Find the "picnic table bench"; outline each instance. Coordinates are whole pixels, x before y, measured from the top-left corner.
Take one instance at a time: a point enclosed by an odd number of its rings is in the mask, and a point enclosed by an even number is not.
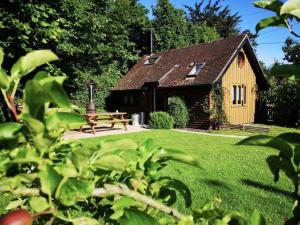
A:
[[[105,122],[109,124],[111,124],[110,128],[113,129],[116,123],[117,125],[118,123],[123,125],[125,130],[127,131],[127,124],[132,120],[128,119],[125,119],[126,112],[106,112],[104,113],[99,113],[85,114],[83,115],[85,118],[87,122],[87,126],[88,124],[91,128],[94,135],[95,133],[95,127],[100,123],[104,124]],[[84,131],[83,130],[83,126],[80,127],[80,132]]]

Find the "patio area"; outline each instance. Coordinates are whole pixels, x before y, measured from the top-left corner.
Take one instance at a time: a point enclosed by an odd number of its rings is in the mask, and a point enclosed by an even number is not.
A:
[[[147,129],[143,127],[134,126],[130,125],[127,125],[127,132],[122,125],[116,125],[113,129],[108,126],[99,126],[95,127],[95,134],[93,134],[91,129],[88,125],[83,127],[83,132],[80,132],[79,129],[66,131],[63,136],[64,141],[65,140],[78,139],[85,138],[89,138],[103,136],[108,136],[120,134],[125,134],[137,132],[149,131],[151,129]]]

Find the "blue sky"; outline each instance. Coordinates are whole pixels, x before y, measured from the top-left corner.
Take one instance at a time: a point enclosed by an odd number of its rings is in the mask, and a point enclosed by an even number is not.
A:
[[[275,59],[282,61],[284,56],[282,50],[283,44],[287,37],[291,36],[287,29],[283,28],[275,27],[270,27],[260,31],[260,35],[257,39],[258,44],[257,51],[257,55],[260,60],[266,63],[266,65],[271,65]],[[238,12],[242,16],[242,21],[239,26],[241,30],[250,29],[254,34],[256,24],[262,19],[267,17],[275,15],[271,12],[254,7],[253,4],[254,1],[250,0],[224,0],[222,4],[225,5],[229,5],[234,13]],[[193,6],[195,4],[196,0],[170,0],[176,8],[184,8],[183,5],[189,5]],[[148,8],[151,13],[151,6],[156,4],[157,0],[140,0],[140,2]],[[300,23],[294,25],[294,30],[300,34]],[[300,42],[300,39],[295,39]]]

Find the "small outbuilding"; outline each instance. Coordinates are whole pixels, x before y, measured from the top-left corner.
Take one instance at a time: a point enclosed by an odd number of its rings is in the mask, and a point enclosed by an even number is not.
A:
[[[129,113],[145,112],[147,121],[147,116],[150,112],[159,111],[168,111],[168,99],[173,96],[178,96],[184,99],[189,110],[190,114],[190,121],[189,126],[193,128],[208,128],[216,115],[216,111],[213,107],[221,108],[225,116],[225,123],[235,125],[255,122],[256,102],[259,90],[266,89],[267,83],[262,70],[251,45],[247,35],[240,35],[209,43],[206,43],[180,49],[175,49],[163,52],[159,52],[145,56],[135,65],[129,71],[112,90],[111,94],[107,99],[107,106],[109,110],[114,110],[125,111]],[[221,95],[218,105],[216,107],[217,95]]]

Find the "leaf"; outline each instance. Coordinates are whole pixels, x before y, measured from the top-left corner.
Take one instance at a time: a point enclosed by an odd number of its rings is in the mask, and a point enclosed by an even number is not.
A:
[[[126,163],[120,156],[116,155],[106,155],[101,157],[94,162],[93,161],[92,165],[94,168],[98,168],[106,170],[113,170],[120,171],[124,171],[126,167]]]
[[[4,148],[8,149],[13,148],[18,145],[18,141],[17,143],[18,138],[17,134],[22,130],[20,129],[24,126],[22,124],[11,122],[6,122],[8,123],[4,123],[0,124],[0,148]]]
[[[98,221],[92,218],[85,217],[82,217],[72,220],[73,225],[99,225]]]
[[[27,125],[26,126],[29,130],[31,134],[35,135],[39,134],[44,133],[45,128],[43,123],[40,121],[36,119],[30,117],[24,116],[22,118],[23,122]]]
[[[33,211],[38,212],[42,212],[48,209],[49,207],[49,205],[47,201],[44,197],[32,197],[29,202],[30,206],[33,210]]]
[[[265,219],[258,210],[254,210],[251,216],[250,221],[250,225],[267,225],[267,223]]]
[[[70,108],[71,106],[69,99],[66,93],[60,84],[51,77],[47,79],[47,82],[39,82],[42,83],[42,86],[46,92],[47,92],[51,99],[51,102],[56,104],[57,106],[61,107]]]
[[[111,219],[116,220],[120,219],[124,214],[124,209],[136,205],[136,201],[131,198],[127,197],[122,197],[118,199],[113,203],[112,209],[114,210],[114,214],[110,216]]]
[[[289,1],[285,2],[281,8],[280,13],[281,15],[288,14],[292,15],[298,18],[299,21],[300,19],[300,1],[298,0],[287,0]]]
[[[293,180],[295,179],[299,179],[297,177],[297,175],[296,169],[290,160],[283,158],[281,158],[280,161],[280,169],[284,171],[286,175],[287,176]]]
[[[294,149],[294,154],[293,161],[295,164],[295,165],[299,167],[300,161],[300,144],[298,145],[296,145]]]
[[[186,207],[190,207],[192,202],[191,195],[191,193],[189,189],[184,183],[179,180],[170,178],[171,177],[163,177],[163,178],[154,184],[157,185],[160,187],[162,187],[174,189],[180,192],[183,197],[185,201],[185,205]]]
[[[6,90],[8,89],[10,85],[11,79],[7,74],[5,70],[0,68],[0,88]]]
[[[15,137],[15,133],[19,131],[23,126],[22,124],[18,123],[10,122],[6,122],[8,123],[1,123],[0,126],[0,140],[9,139]]]
[[[26,75],[38,67],[46,63],[48,63],[52,61],[58,60],[58,58],[52,51],[48,50],[37,50],[29,53],[24,56],[23,56],[15,63],[11,69],[11,73],[12,79],[20,79],[21,77]]]
[[[281,134],[278,136],[277,137],[282,139],[292,144],[300,144],[300,134],[298,133],[292,132],[289,132]]]
[[[20,164],[23,163],[28,163],[32,162],[34,163],[41,164],[42,160],[38,154],[35,148],[28,148],[27,146],[23,146],[15,149],[12,152],[11,150],[10,156],[12,159],[12,163]]]
[[[44,91],[43,87],[40,85],[38,81],[35,80],[31,80],[26,82],[24,93],[24,106],[23,113],[25,114],[27,113],[32,117],[41,121],[43,121],[44,117],[45,109],[45,103],[50,102],[50,98],[48,94]]]
[[[288,159],[292,158],[293,154],[293,150],[291,146],[283,139],[279,137],[272,137],[264,135],[257,135],[242,140],[236,145],[244,145],[259,146],[263,146],[273,148],[279,150],[281,155],[286,158]]]
[[[39,174],[41,184],[41,188],[42,192],[50,196],[54,193],[61,179],[61,178],[57,172],[51,166],[47,164],[44,168],[42,168],[40,173]]]
[[[54,167],[55,169],[61,176],[66,177],[77,177],[78,175],[78,171],[76,169],[75,165],[72,163],[60,163],[58,164]]]
[[[120,220],[120,224],[123,225],[160,225],[158,221],[152,217],[143,212],[139,211],[136,209],[125,209],[124,215]]]
[[[100,153],[101,155],[110,154],[116,150],[125,151],[136,150],[138,146],[135,142],[129,139],[122,139],[118,140],[108,140],[100,142],[100,146],[101,150]]]
[[[80,115],[75,113],[61,112],[57,112],[52,114],[46,118],[46,126],[49,131],[54,130],[59,128],[70,129],[78,128],[86,123],[85,119]]]
[[[0,48],[0,69],[2,65],[2,64],[4,60],[4,53],[2,48]]]
[[[279,180],[280,163],[280,157],[278,156],[269,156],[266,160],[270,169],[274,176],[274,182],[278,182]]]
[[[27,200],[17,199],[19,200],[10,201],[10,203],[6,206],[5,210],[9,211],[17,208],[24,204],[26,201]]]
[[[241,214],[240,214],[236,212],[231,212],[229,213],[228,213],[224,216],[223,217],[222,221],[223,221],[227,224],[231,224],[246,225],[248,224]]]
[[[264,0],[260,1],[254,2],[254,6],[260,8],[272,11],[276,13],[278,15],[279,15],[280,9],[283,4],[281,1],[277,0]]]
[[[139,147],[139,151],[143,153],[144,153],[150,152],[157,147],[155,145],[153,139],[148,139],[142,143]]]
[[[267,17],[269,18],[265,18],[259,21],[256,26],[256,32],[258,32],[263,29],[267,27],[273,26],[286,27],[287,27],[286,23],[285,23],[284,19],[283,19],[279,17]]]
[[[63,85],[63,83],[67,78],[67,76],[50,76],[48,72],[44,71],[39,71],[39,73],[38,71],[34,77],[35,80],[40,81],[40,82],[42,85],[50,81],[54,81],[58,83],[59,85]]]
[[[75,178],[69,178],[62,184],[59,194],[58,192],[58,197],[61,203],[66,206],[70,206],[75,205],[77,201],[84,199],[85,199],[91,196],[94,188],[94,183],[91,181],[79,180]]]
[[[195,159],[195,158],[188,154],[179,150],[173,149],[160,148],[154,155],[152,159],[155,163],[156,161],[163,162],[170,160],[172,160],[196,166],[196,167],[201,168],[200,162]]]
[[[193,217],[191,216],[184,216],[183,219],[182,217],[178,223],[178,225],[195,225],[194,220],[193,222]]]

